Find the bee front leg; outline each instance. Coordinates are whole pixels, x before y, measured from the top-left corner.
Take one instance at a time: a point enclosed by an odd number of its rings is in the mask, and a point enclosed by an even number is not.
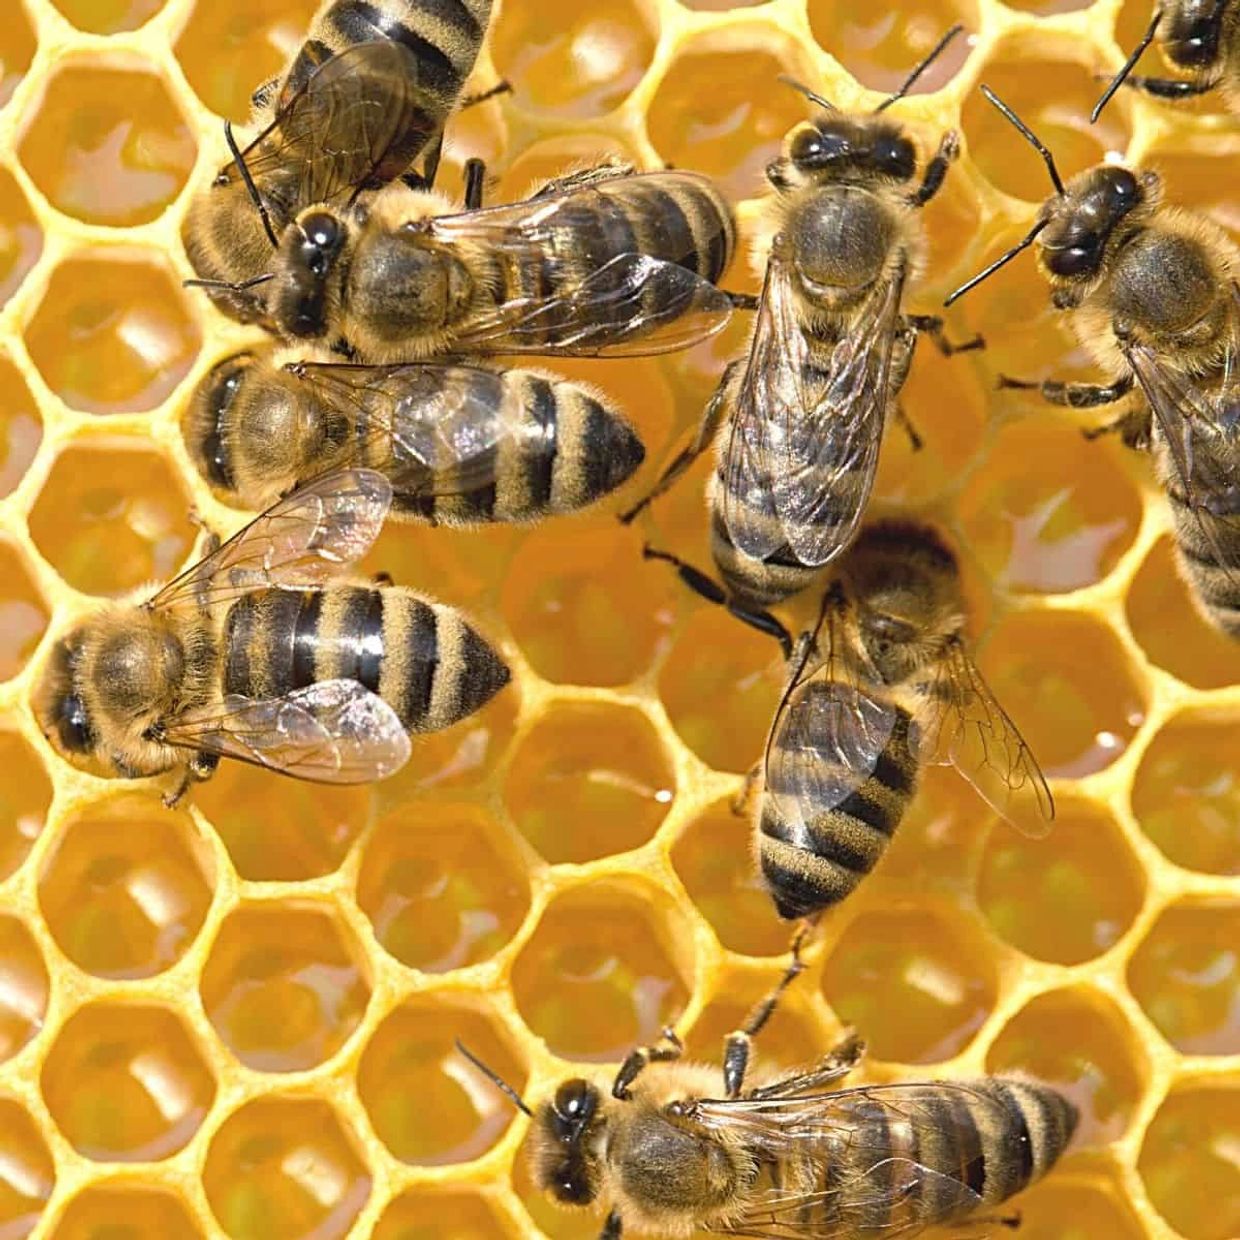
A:
[[[943,319],[937,316],[923,315],[906,315],[906,321],[917,333],[927,335],[935,345],[943,356],[950,357],[957,353],[985,349],[985,338],[979,333],[967,340],[957,343],[948,339],[945,333]]]
[[[909,198],[910,205],[921,208],[938,193],[944,182],[948,169],[958,156],[960,147],[959,135],[954,131],[948,131],[941,140],[936,154],[927,164],[921,185]]]
[[[1124,376],[1107,385],[1047,380],[1039,382],[1014,378],[1006,375],[1000,375],[998,381],[999,389],[1026,390],[1037,390],[1048,403],[1076,409],[1097,407],[1117,402],[1131,391],[1134,383],[1132,376]]]
[[[617,1240],[622,1234],[622,1221],[617,1211],[613,1210],[609,1215],[599,1236],[599,1240]]]
[[[666,1027],[662,1032],[662,1042],[650,1046],[634,1048],[622,1063],[613,1082],[612,1095],[619,1100],[627,1100],[630,1096],[631,1086],[651,1062],[667,1062],[679,1059],[683,1053],[683,1043],[673,1029]]]
[[[465,210],[479,210],[483,205],[486,171],[486,165],[484,161],[478,158],[470,158],[465,165],[465,179],[464,202]]]
[[[185,765],[183,776],[177,787],[170,793],[164,795],[162,801],[166,808],[175,809],[187,793],[193,784],[207,781],[215,773],[219,763],[219,755],[200,751],[193,754]]]

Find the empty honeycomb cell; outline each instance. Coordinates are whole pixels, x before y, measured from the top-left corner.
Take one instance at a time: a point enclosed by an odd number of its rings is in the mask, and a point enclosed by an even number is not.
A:
[[[258,85],[278,73],[286,59],[301,45],[318,6],[318,0],[194,0],[188,19],[174,49],[191,86],[206,106],[223,117],[240,123],[249,117],[251,94]]]
[[[94,34],[109,35],[138,29],[163,8],[165,0],[53,0],[56,6],[78,29]]]
[[[36,48],[36,39],[28,17],[23,6],[19,4],[10,8],[8,19],[0,27],[0,107],[7,104],[30,67]]]
[[[40,1131],[25,1109],[16,1100],[0,1097],[0,1235],[7,1240],[21,1240],[34,1230],[55,1185],[55,1168]]]
[[[186,375],[201,345],[200,330],[175,279],[163,263],[135,250],[94,257],[77,256],[64,261],[53,271],[45,293],[24,333],[30,354],[52,391],[73,409],[96,414],[149,411],[162,404]]]
[[[1118,461],[1122,445],[1087,441],[1075,427],[1052,418],[1023,420],[1003,427],[980,469],[974,473],[959,500],[961,528],[994,582],[1004,589],[1060,593],[1097,583],[1108,575],[1135,538],[1142,514],[1141,496]]]
[[[356,1072],[359,1095],[378,1137],[397,1159],[409,1164],[431,1166],[469,1161],[481,1156],[500,1139],[517,1113],[510,1101],[455,1047],[457,1039],[519,1092],[525,1087],[526,1068],[511,1046],[509,1038],[482,1009],[442,997],[428,996],[404,1003],[386,1017],[369,1040]]]
[[[775,955],[788,945],[788,928],[776,915],[769,895],[752,856],[753,822],[751,815],[735,813],[727,800],[706,809],[685,828],[673,848],[670,858],[695,907],[711,924],[722,945],[730,950],[760,956]]]
[[[499,73],[512,83],[515,94],[524,106],[551,111],[558,117],[585,118],[600,116],[617,107],[640,81],[653,57],[657,33],[648,23],[641,0],[599,0],[585,7],[560,10],[557,21],[548,23],[545,12],[534,5],[503,5],[491,29],[491,52]]]
[[[1223,688],[1240,682],[1240,645],[1201,617],[1176,564],[1172,541],[1164,537],[1156,543],[1136,573],[1127,595],[1126,610],[1132,633],[1150,660],[1190,686],[1200,689]]]
[[[1156,148],[1144,160],[1145,165],[1151,167],[1161,175],[1169,197],[1178,206],[1208,216],[1231,233],[1233,241],[1240,241],[1240,204],[1230,189],[1227,178],[1218,176],[1217,160],[1208,149],[1204,152]],[[1217,151],[1218,155],[1226,158],[1225,148]]]
[[[204,1010],[225,1045],[248,1067],[264,1072],[286,1072],[307,1069],[325,1061],[338,1051],[361,1020],[370,997],[370,985],[355,938],[332,906],[307,905],[290,900],[275,904],[243,906],[230,913],[222,923],[202,971],[200,989]]]
[[[36,1035],[42,1026],[48,1000],[49,984],[47,969],[35,941],[26,925],[16,917],[0,915],[0,1062],[11,1058]]]
[[[528,1027],[558,1056],[579,1060],[608,1061],[621,1059],[633,1045],[649,1043],[683,1011],[692,987],[681,957],[690,944],[679,910],[654,893],[616,884],[600,882],[559,895],[546,908],[535,931],[514,962],[511,982],[517,1006]]]
[[[67,583],[84,593],[118,596],[148,581],[166,579],[186,560],[196,534],[188,516],[186,498],[166,456],[162,452],[71,445],[58,456],[29,516],[30,532],[41,553]]]
[[[42,232],[17,180],[6,170],[0,170],[0,305],[8,301],[37,260],[42,250]]]
[[[42,438],[42,426],[38,409],[21,374],[7,357],[0,357],[0,497],[7,495],[18,485],[35,455]]]
[[[1063,180],[1102,161],[1110,151],[1123,154],[1129,143],[1128,123],[1122,108],[1108,108],[1096,124],[1090,125],[1089,114],[1102,90],[1095,74],[1094,53],[1075,39],[1054,46],[1020,37],[1000,46],[984,66],[981,79],[1012,108],[1052,152]],[[1042,160],[1010,123],[977,91],[965,98],[961,120],[970,156],[980,171],[999,190],[1027,201],[1040,202],[1055,192]],[[1052,46],[1057,55],[1048,55]]]
[[[605,528],[579,521],[550,524],[531,533],[517,549],[502,595],[503,610],[512,634],[535,671],[555,682],[616,686],[636,680],[651,666],[671,627],[677,590],[673,579],[651,574],[632,532],[610,520]]]
[[[916,0],[899,4],[864,6],[842,4],[835,0],[809,0],[809,22],[817,45],[831,53],[857,82],[876,91],[892,92],[902,84],[913,68],[933,49],[952,24],[962,23],[969,32],[977,30],[978,6],[970,0]],[[911,93],[920,94],[940,90],[959,72],[969,53],[969,38],[959,35],[915,84]],[[809,82],[815,90],[822,91],[821,83]]]
[[[843,933],[826,962],[823,977],[823,993],[841,1021],[863,1031],[873,1058],[909,1063],[929,1063],[951,1058],[966,1046],[994,1006],[998,987],[994,962],[974,931],[937,913],[905,907],[895,907],[858,916]]]
[[[85,1189],[69,1202],[50,1235],[57,1240],[196,1240],[204,1235],[179,1198],[170,1191],[126,1184],[105,1184]]]
[[[684,7],[696,11],[721,11],[752,7],[768,2],[766,0],[678,0]]]
[[[264,1096],[243,1104],[224,1121],[211,1140],[201,1176],[207,1199],[220,1226],[231,1240],[336,1240],[345,1236],[370,1196],[372,1179],[357,1149],[356,1138],[329,1103],[311,1098]]]
[[[61,59],[19,144],[19,156],[34,182],[55,208],[86,223],[125,227],[156,220],[181,191],[195,163],[198,148],[190,125],[159,73],[143,68],[122,68],[85,58]]]
[[[187,812],[170,812],[152,797],[129,795],[80,812],[63,824],[41,873],[39,891],[40,909],[62,952],[87,973],[106,978],[137,978],[155,975],[180,960],[200,930],[212,897],[211,862]]]
[[[162,1007],[99,1001],[79,1008],[63,1025],[43,1062],[39,1085],[48,1110],[66,1139],[84,1156],[98,1161],[145,1162],[167,1158],[185,1146],[200,1126],[215,1097],[216,1083],[193,1039],[173,1012]]]
[[[1020,1196],[1018,1205],[1022,1240],[1108,1240],[1143,1240],[1148,1234],[1123,1198],[1121,1190],[1106,1181],[1067,1182],[1062,1175],[1037,1185]]]
[[[1108,950],[1124,935],[1142,907],[1146,885],[1142,868],[1107,809],[1088,801],[1060,799],[1052,832],[1043,840],[1029,839],[1000,822],[989,833],[977,880],[977,902],[996,933],[1030,957],[1065,965],[1079,964]],[[1048,918],[1046,910],[1056,909],[1056,915]]]
[[[1014,720],[1047,777],[1080,778],[1105,768],[1124,751],[1144,719],[1145,701],[1126,656],[1111,629],[1087,613],[1057,612],[1011,612],[992,630],[979,661],[996,697]]]
[[[674,728],[688,747],[713,769],[746,772],[759,760],[786,676],[784,662],[777,644],[719,608],[705,607],[695,610],[680,630],[660,671],[658,691]]]
[[[1240,903],[1232,900],[1171,906],[1160,915],[1130,961],[1128,975],[1129,988],[1152,1021],[1175,1048],[1185,1054],[1229,1055],[1240,1054]]]
[[[443,1235],[443,1225],[450,1220],[453,1240],[505,1240],[509,1233],[486,1198],[473,1193],[410,1190],[397,1197],[385,1210],[372,1235],[372,1240],[439,1240]]]
[[[482,809],[467,805],[432,806],[414,804],[385,815],[366,842],[357,882],[357,901],[373,925],[376,938],[401,964],[433,973],[466,967],[492,956],[511,940],[530,907],[529,883],[519,854]]]
[[[33,582],[17,549],[0,540],[0,680],[7,680],[21,672],[40,641],[49,621],[48,607]]]
[[[794,90],[777,82],[782,73],[801,79],[808,78],[799,53],[791,46],[774,55],[768,37],[728,45],[706,36],[682,45],[648,106],[647,125],[650,140],[666,164],[693,169],[716,178],[725,194],[735,200],[754,197],[765,183],[763,173],[768,163],[778,155],[785,132],[809,114],[808,102]]]
[[[1229,712],[1196,711],[1176,715],[1156,734],[1143,756],[1133,784],[1132,808],[1141,828],[1169,859],[1190,869],[1225,875],[1240,875],[1240,777],[1235,760],[1237,719]]]
[[[41,761],[21,736],[14,732],[0,731],[0,767],[7,775],[0,783],[0,880],[7,878],[21,865],[44,825],[52,796],[52,786]]]
[[[1133,1054],[1134,1033],[1108,998],[1095,990],[1083,987],[1040,994],[1010,1020],[987,1053],[987,1071],[1024,1074],[1054,1087],[1077,1104],[1081,1118],[1074,1139],[1074,1148],[1103,1146],[1123,1135],[1146,1086],[1144,1064]],[[1070,1039],[1061,1035],[1070,1029]]]
[[[553,708],[534,727],[516,748],[504,787],[504,800],[517,828],[550,863],[579,863],[639,847],[650,839],[672,805],[676,784],[660,739],[645,715],[633,708],[599,703],[564,703]]]
[[[1181,1085],[1166,1098],[1148,1127],[1137,1166],[1153,1205],[1184,1240],[1228,1240],[1240,1233],[1240,1162],[1236,1152],[1240,1145],[1240,1089],[1224,1080],[1216,1084],[1194,1083]]]
[[[239,875],[247,880],[294,882],[319,877],[337,869],[368,821],[369,795],[363,787],[330,787],[284,778],[239,762],[224,762],[211,781],[191,793],[222,840]]]
[[[780,974],[773,968],[768,977],[728,974],[721,982],[715,999],[704,1008],[684,1037],[687,1060],[717,1066],[722,1064],[725,1039],[744,1025],[754,1006],[767,997]],[[785,998],[754,1041],[750,1065],[753,1076],[751,1083],[757,1083],[763,1075],[817,1062],[833,1048],[835,1037],[825,1037],[816,1022],[789,998]],[[784,946],[788,946],[789,930],[784,926]],[[720,1067],[720,1084],[722,1088],[722,1071]]]

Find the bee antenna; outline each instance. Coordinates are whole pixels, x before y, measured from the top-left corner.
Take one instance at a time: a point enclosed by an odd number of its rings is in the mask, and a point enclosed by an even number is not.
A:
[[[1038,235],[1048,224],[1050,220],[1040,220],[1021,241],[976,275],[952,292],[944,301],[944,306],[950,306],[960,297],[1004,266],[1030,245]]]
[[[1057,169],[1053,155],[1045,145],[1008,105],[1001,100],[988,86],[983,84],[980,88],[983,94],[1041,155],[1046,165],[1050,177],[1058,195],[1062,196],[1065,192],[1064,186]]]
[[[210,289],[234,292],[242,292],[274,279],[274,273],[265,273],[241,282],[231,282],[220,280],[196,278],[183,281],[183,287],[188,287]]]
[[[877,106],[874,110],[876,114],[885,110],[894,103],[904,97],[916,82],[964,28],[960,22],[950,28],[930,52],[917,64],[897,91]]]
[[[242,152],[235,139],[230,121],[225,120],[224,125],[225,139],[234,162],[250,197],[259,214],[265,230],[273,249],[278,249],[279,241],[273,227],[265,204],[249,170]]]
[[[533,1118],[533,1112],[515,1089],[501,1078],[498,1074],[464,1046],[460,1039],[455,1039],[456,1050],[463,1056],[509,1098],[522,1113]]]
[[[782,84],[788,86],[802,95],[811,102],[828,111],[835,112],[839,109],[829,100],[815,92],[799,81],[786,74],[779,74],[777,80]]]
[[[1102,96],[1095,105],[1090,115],[1091,124],[1096,123],[1102,111],[1130,74],[1138,61],[1154,39],[1157,28],[1163,16],[1161,9],[1155,9],[1152,19],[1142,38],[1110,83]]]

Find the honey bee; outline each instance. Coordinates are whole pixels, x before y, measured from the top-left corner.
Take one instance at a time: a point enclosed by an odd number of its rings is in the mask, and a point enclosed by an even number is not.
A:
[[[712,554],[737,608],[753,612],[797,593],[852,541],[872,489],[883,430],[890,413],[899,417],[919,443],[896,401],[910,368],[919,331],[928,333],[945,353],[981,346],[981,338],[954,347],[943,335],[941,319],[902,313],[903,292],[921,263],[924,239],[918,211],[937,194],[959,149],[957,134],[947,133],[915,186],[918,158],[912,139],[883,117],[962,29],[952,28],[899,89],[870,115],[841,113],[829,101],[807,91],[824,113],[791,131],[781,158],[768,167],[771,246],[748,356],[728,366],[694,440],[670,465],[649,496],[620,518],[626,522],[671,485],[712,442],[717,443],[718,465],[710,487]]]
[[[1212,221],[1163,204],[1161,181],[1155,172],[1105,164],[1084,171],[1063,184],[1050,151],[998,97],[983,87],[988,98],[1042,155],[1056,192],[1043,205],[1030,232],[1014,247],[950,295],[949,304],[1036,242],[1038,264],[1050,286],[1052,305],[1069,313],[1072,329],[1098,365],[1116,378],[1105,384],[1032,382],[1004,377],[1002,386],[1037,389],[1051,403],[1078,409],[1119,403],[1126,411],[1102,430],[1119,430],[1130,445],[1148,446],[1171,509],[1179,563],[1205,619],[1232,636],[1240,637],[1240,285],[1240,250]]]
[[[598,394],[583,385],[523,369],[494,369],[473,365],[420,363],[378,367],[301,359],[283,364],[268,351],[236,354],[219,363],[197,387],[182,428],[191,458],[219,495],[243,507],[262,509],[306,479],[331,468],[357,464],[381,471],[394,487],[391,516],[457,526],[492,521],[521,522],[580,510],[621,485],[644,460],[644,447],[631,425]]]
[[[1027,744],[991,692],[966,648],[964,606],[955,556],[931,527],[899,519],[866,525],[840,564],[838,575],[825,592],[816,624],[794,643],[787,631],[778,632],[787,655],[789,677],[767,738],[755,823],[756,854],[763,879],[782,918],[816,917],[850,895],[881,859],[915,794],[920,769],[927,764],[952,764],[994,810],[1027,835],[1044,836],[1054,812],[1052,796]],[[727,597],[717,584],[667,554],[647,549],[648,556],[673,562],[691,587],[721,605]],[[758,789],[756,771],[749,791]]]
[[[1095,123],[1105,106],[1122,85],[1126,84],[1157,98],[1179,100],[1219,90],[1232,112],[1240,108],[1240,4],[1235,0],[1166,0],[1156,7],[1147,30],[1093,109],[1090,120]],[[1134,74],[1133,69],[1156,36],[1164,56],[1171,65],[1188,75],[1181,78],[1148,77]]]
[[[491,0],[337,0],[319,14],[282,82],[275,78],[255,91],[252,122],[259,135],[242,151],[226,123],[225,134],[232,156],[207,189],[194,198],[183,228],[183,241],[191,263],[216,306],[246,323],[263,319],[263,300],[251,291],[264,279],[280,234],[299,211],[314,204],[346,200],[404,174],[419,155],[426,156],[417,184],[432,185],[438,165],[443,126],[475,61],[490,14]]]
[[[265,301],[274,329],[295,341],[329,346],[359,361],[379,363],[415,360],[442,353],[544,353],[617,356],[662,352],[687,346],[723,328],[731,312],[730,299],[714,285],[732,256],[736,231],[729,206],[704,176],[673,171],[638,174],[626,165],[612,164],[568,174],[546,184],[528,200],[479,210],[480,196],[468,194],[464,213],[450,214],[446,198],[395,184],[344,212],[316,208],[302,213],[281,239]]]
[[[377,536],[391,502],[391,485],[376,471],[352,469],[325,474],[280,501],[222,545],[209,538],[205,557],[144,602],[106,605],[57,643],[36,690],[35,711],[43,732],[65,759],[94,772],[138,779],[180,769],[182,781],[166,801],[173,805],[194,781],[210,777],[222,757],[237,758],[284,774],[331,783],[356,783],[384,778],[402,766],[410,752],[409,734],[444,728],[481,707],[510,679],[506,665],[454,609],[425,601],[404,588],[336,583],[330,578],[364,554]]]
[[[1057,1091],[1031,1080],[1010,1076],[837,1088],[860,1060],[864,1047],[852,1036],[806,1070],[748,1072],[750,1040],[765,1025],[798,962],[726,1043],[721,1083],[717,1067],[681,1063],[682,1043],[670,1028],[657,1045],[635,1049],[623,1063],[610,1087],[579,1078],[565,1080],[535,1109],[458,1042],[460,1051],[531,1120],[523,1148],[536,1184],[562,1207],[607,1211],[599,1240],[616,1240],[626,1233],[683,1240],[700,1230],[714,1234],[793,1240],[912,1237],[935,1225],[959,1228],[954,1234],[984,1235],[986,1227],[1017,1226],[1018,1219],[999,1215],[999,1207],[1048,1172],[1069,1145],[1079,1119],[1077,1108]]]

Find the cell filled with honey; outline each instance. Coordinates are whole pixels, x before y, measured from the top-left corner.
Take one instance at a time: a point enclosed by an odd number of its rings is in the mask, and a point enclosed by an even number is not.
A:
[[[158,1240],[173,1237],[195,1240],[205,1234],[177,1195],[172,1191],[127,1185],[122,1182],[100,1185],[80,1193],[70,1201],[56,1223],[54,1234],[60,1240]]]
[[[45,1204],[51,1195],[55,1184],[55,1167],[39,1129],[26,1110],[14,1099],[0,1096],[0,1225],[15,1238],[26,1237],[39,1222]]]

